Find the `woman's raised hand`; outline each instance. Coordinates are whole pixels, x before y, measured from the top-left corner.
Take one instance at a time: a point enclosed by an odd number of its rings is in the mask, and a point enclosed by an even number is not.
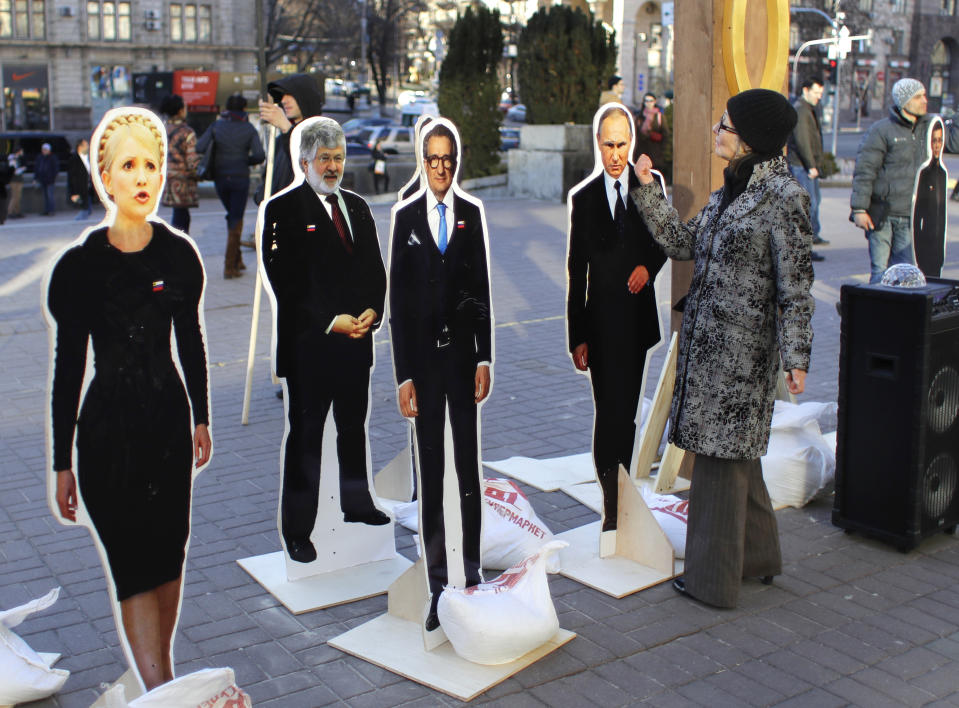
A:
[[[654,179],[651,172],[653,164],[651,160],[646,154],[642,154],[636,161],[634,168],[635,173],[641,184],[646,185],[650,184]]]

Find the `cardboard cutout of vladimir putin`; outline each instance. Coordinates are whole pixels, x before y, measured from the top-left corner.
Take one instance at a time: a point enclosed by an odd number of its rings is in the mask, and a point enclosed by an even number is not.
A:
[[[618,467],[630,470],[636,430],[635,422],[644,382],[644,371],[648,350],[660,341],[660,325],[654,286],[655,279],[667,258],[651,236],[629,193],[638,183],[629,161],[636,135],[631,113],[620,103],[608,103],[599,108],[593,119],[596,162],[592,175],[571,189],[568,198],[569,223],[567,313],[568,348],[576,370],[589,374],[594,398],[593,459],[603,495],[601,550],[613,548],[618,512]]]

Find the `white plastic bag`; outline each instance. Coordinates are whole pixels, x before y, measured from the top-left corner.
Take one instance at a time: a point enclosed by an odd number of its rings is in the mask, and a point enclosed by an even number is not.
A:
[[[688,500],[672,495],[660,495],[641,487],[644,500],[659,525],[664,532],[673,547],[675,556],[680,559],[685,558],[685,550],[688,520]]]
[[[546,571],[546,560],[555,551],[568,545],[565,541],[554,540],[546,544],[535,554],[506,570],[494,580],[465,589],[446,587],[440,596],[438,604],[438,614],[442,628],[457,654],[468,661],[488,665],[504,664],[515,660],[549,640],[559,630],[559,623],[549,590]]]
[[[46,609],[56,602],[60,590],[59,586],[42,597],[25,604],[0,613],[0,705],[10,705],[43,699],[57,692],[69,676],[69,671],[51,668],[43,658],[12,630],[32,614]]]
[[[484,479],[484,497],[481,547],[483,568],[498,569],[508,568],[534,554],[545,544],[553,539],[553,534],[537,516],[528,499],[513,481],[503,478]],[[413,532],[418,532],[418,506],[416,501],[396,505],[393,511],[397,522]],[[552,555],[547,562],[547,572],[554,573],[559,571],[559,559]]]
[[[767,453],[761,460],[764,478],[771,498],[777,503],[795,507],[802,507],[818,495],[830,492],[833,488],[835,472],[835,448],[822,434],[821,427],[835,427],[837,415],[837,404],[833,402],[823,403],[809,402],[798,405],[783,401],[776,401],[771,427],[770,441]]]
[[[482,553],[482,567],[492,569],[506,569],[535,554],[546,544],[553,540],[553,534],[538,517],[528,499],[513,481],[503,478],[485,479],[484,492]],[[554,573],[559,571],[559,558],[551,554],[546,561],[546,572]]]
[[[235,685],[235,674],[231,668],[211,668],[200,670],[180,677],[153,689],[130,702],[126,701],[123,685],[115,685],[103,696],[106,708],[252,708],[252,703],[248,695]]]

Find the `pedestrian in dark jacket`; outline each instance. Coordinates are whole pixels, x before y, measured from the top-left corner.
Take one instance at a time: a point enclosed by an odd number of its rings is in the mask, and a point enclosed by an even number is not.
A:
[[[207,152],[212,140],[214,183],[218,197],[225,208],[228,231],[224,267],[224,279],[239,277],[245,268],[240,251],[240,243],[243,227],[243,218],[250,185],[250,167],[262,163],[265,159],[263,147],[256,129],[248,121],[246,111],[247,100],[240,94],[234,94],[227,99],[226,109],[201,137],[196,148],[201,153]]]
[[[44,208],[43,215],[50,216],[55,215],[55,203],[54,199],[55,183],[60,167],[58,158],[52,152],[50,143],[42,143],[41,152],[36,159],[34,167],[34,177],[43,194],[44,202]]]
[[[67,171],[67,192],[70,203],[81,210],[74,219],[78,221],[86,220],[91,215],[91,180],[89,168],[89,141],[82,137],[77,143],[69,159]]]
[[[294,74],[269,83],[268,92],[273,102],[259,101],[260,118],[278,129],[274,150],[272,187],[271,194],[276,194],[292,182],[294,176],[290,152],[290,135],[293,127],[299,122],[307,118],[321,115],[324,101],[322,90],[318,88],[314,78],[307,74]]]
[[[828,244],[827,240],[821,237],[820,232],[819,210],[821,201],[819,180],[824,162],[821,126],[817,109],[823,94],[823,82],[817,76],[805,80],[802,84],[801,95],[793,104],[798,116],[797,123],[787,142],[787,159],[790,170],[798,182],[810,195],[810,214],[813,232],[813,244]]]
[[[905,78],[896,82],[892,90],[894,104],[887,117],[878,121],[871,126],[860,144],[857,155],[850,200],[851,218],[857,227],[864,229],[869,245],[871,283],[879,282],[887,267],[899,263],[913,263],[912,231],[910,225],[916,179],[920,164],[925,161],[928,126],[926,89],[915,79]]]
[[[762,474],[760,459],[767,451],[777,380],[784,369],[790,393],[803,393],[811,352],[814,301],[809,292],[813,281],[808,193],[793,180],[781,152],[797,116],[783,95],[764,89],[750,89],[728,99],[724,116],[713,127],[715,155],[728,162],[723,184],[697,216],[684,223],[653,182],[649,157],[641,156],[634,167],[641,186],[630,192],[653,237],[671,259],[693,261],[693,275],[683,316],[670,421],[670,440],[678,447],[696,454],[691,483],[684,577],[674,581],[675,590],[713,606],[735,607],[743,578],[760,577],[768,584],[782,569],[777,525]]]

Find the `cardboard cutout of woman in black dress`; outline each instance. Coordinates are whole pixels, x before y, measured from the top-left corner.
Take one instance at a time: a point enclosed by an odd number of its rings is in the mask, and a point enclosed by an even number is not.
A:
[[[45,314],[51,333],[51,414],[48,435],[52,455],[51,508],[64,520],[88,525],[94,533],[115,599],[114,614],[127,659],[146,690],[173,679],[172,645],[182,594],[182,576],[190,529],[190,507],[193,476],[210,460],[207,359],[204,342],[202,306],[205,276],[199,252],[190,239],[156,217],[156,207],[165,183],[166,137],[162,122],[151,112],[134,107],[109,110],[94,133],[91,148],[91,169],[96,189],[108,212],[103,224],[88,230],[57,256],[46,278]]]
[[[916,264],[926,277],[939,277],[945,258],[947,186],[947,172],[941,160],[944,141],[943,121],[937,117],[932,120],[928,133],[926,158],[919,170],[916,183],[912,224],[913,230],[913,241]]]

